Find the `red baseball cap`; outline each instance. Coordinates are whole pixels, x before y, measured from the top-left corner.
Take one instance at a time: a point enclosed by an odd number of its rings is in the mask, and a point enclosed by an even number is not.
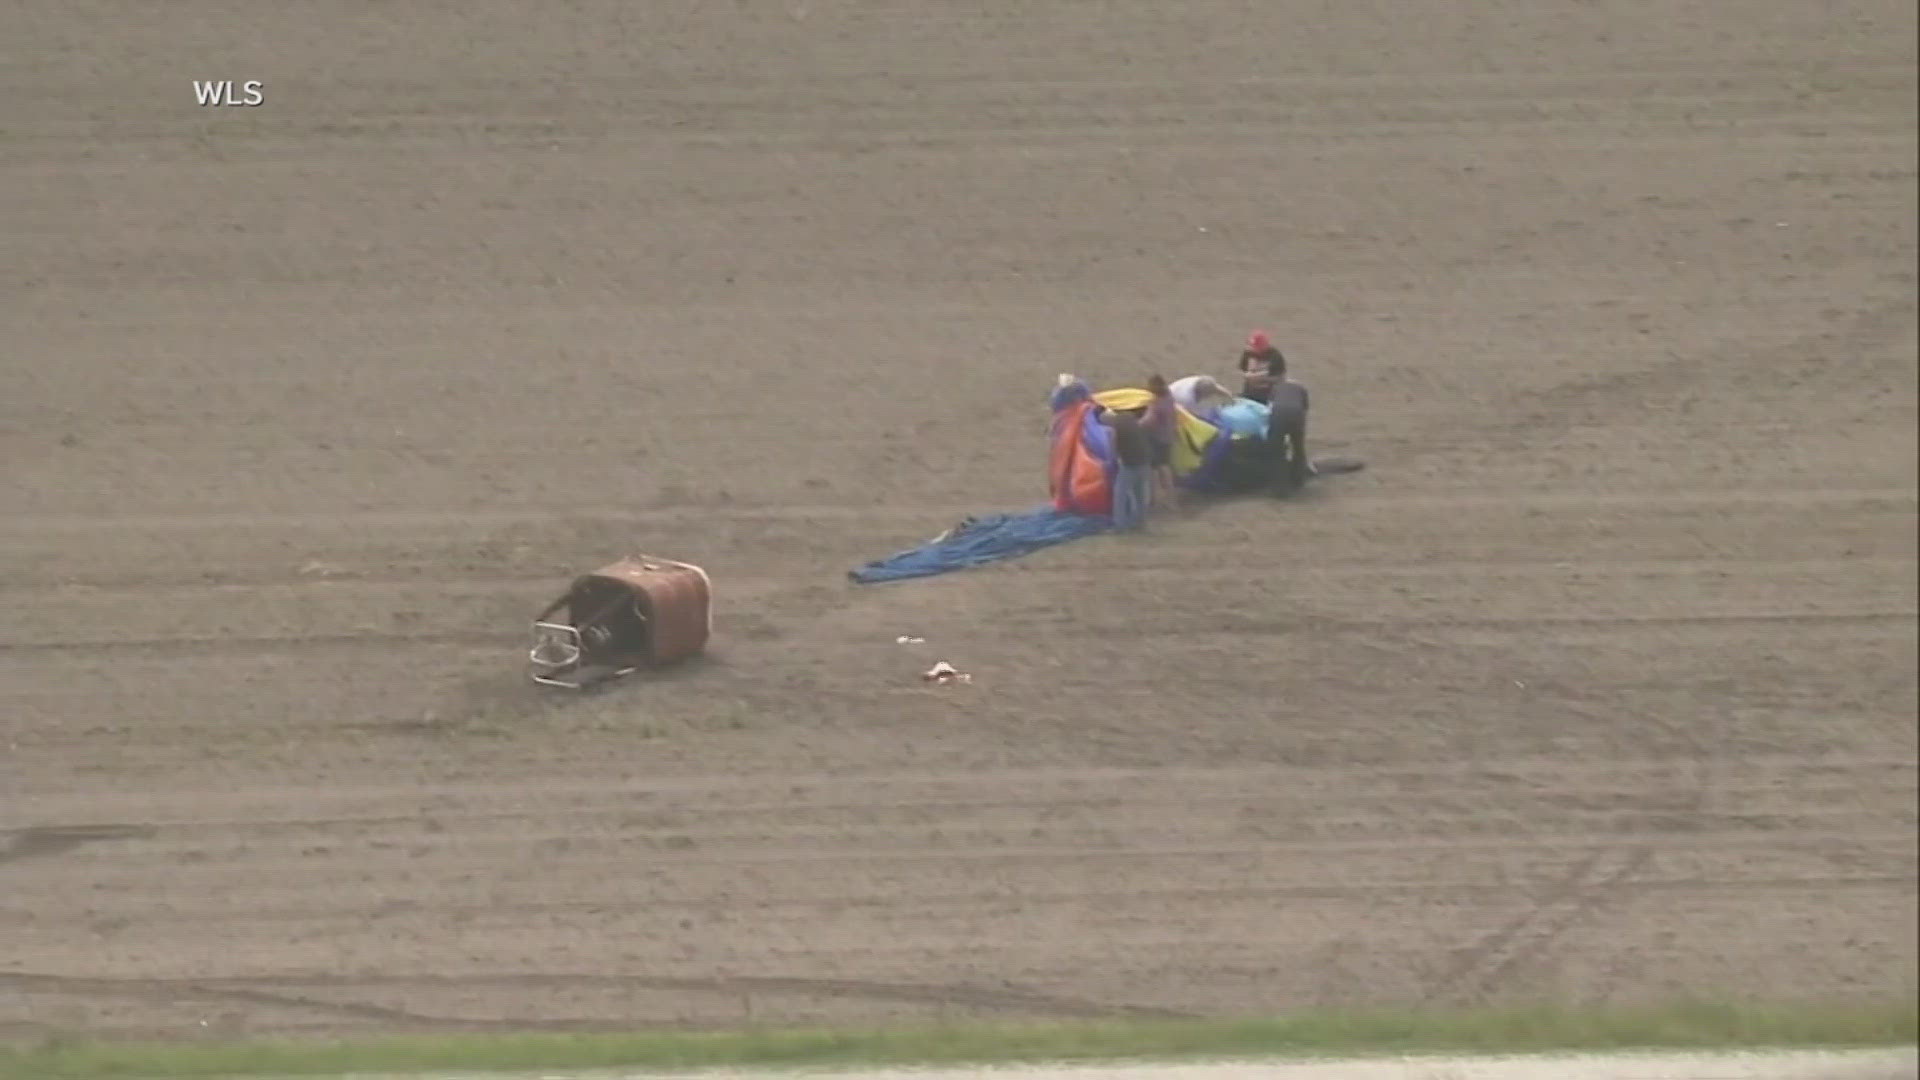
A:
[[[1254,352],[1263,352],[1270,348],[1270,340],[1268,334],[1263,331],[1253,331],[1247,341],[1247,348]]]

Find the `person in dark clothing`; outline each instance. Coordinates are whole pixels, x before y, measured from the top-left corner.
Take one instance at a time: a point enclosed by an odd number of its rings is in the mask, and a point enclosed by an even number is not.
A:
[[[1310,398],[1306,387],[1282,377],[1270,387],[1268,432],[1265,443],[1272,457],[1272,491],[1282,497],[1296,493],[1312,474],[1312,467],[1306,451],[1306,429]]]
[[[1286,377],[1286,361],[1284,355],[1272,344],[1268,335],[1262,331],[1256,331],[1250,335],[1239,361],[1239,368],[1242,378],[1241,396],[1265,404],[1270,404],[1273,385]]]
[[[1144,523],[1149,495],[1153,455],[1152,440],[1137,416],[1130,412],[1108,409],[1102,412],[1099,420],[1113,429],[1115,456],[1117,465],[1112,494],[1112,515],[1115,528],[1120,531],[1134,531]]]
[[[1170,506],[1178,497],[1170,455],[1177,435],[1177,405],[1167,381],[1158,373],[1148,379],[1146,386],[1152,397],[1142,417],[1141,423],[1152,444],[1152,477],[1153,503]]]

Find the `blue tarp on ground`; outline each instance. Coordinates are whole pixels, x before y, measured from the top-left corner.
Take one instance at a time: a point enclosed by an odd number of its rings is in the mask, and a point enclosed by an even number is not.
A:
[[[849,575],[855,583],[874,583],[929,576],[1026,555],[1035,550],[1106,531],[1112,525],[1107,517],[1070,514],[1048,506],[1024,513],[995,515],[970,520],[945,536],[851,571]]]

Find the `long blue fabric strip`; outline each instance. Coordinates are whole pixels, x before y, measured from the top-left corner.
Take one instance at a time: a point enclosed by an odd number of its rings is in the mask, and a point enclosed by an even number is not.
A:
[[[925,577],[1019,557],[1036,550],[1107,531],[1112,526],[1109,518],[1062,513],[1049,505],[1026,513],[993,515],[970,520],[945,537],[867,564],[850,572],[853,582],[866,584]]]

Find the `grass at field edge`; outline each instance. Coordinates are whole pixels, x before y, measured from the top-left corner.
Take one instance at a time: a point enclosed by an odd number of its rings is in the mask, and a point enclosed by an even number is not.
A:
[[[1920,1004],[1779,1006],[1688,1003],[1656,1007],[1599,1009],[1544,1006],[1448,1011],[1313,1011],[1272,1018],[1055,1024],[976,1024],[866,1031],[791,1030],[577,1034],[471,1034],[336,1041],[120,1043],[42,1039],[36,1043],[0,1046],[0,1080],[102,1080],[106,1078],[192,1078],[612,1069],[687,1070],[730,1067],[874,1067],[1250,1057],[1350,1057],[1407,1053],[1505,1054],[1674,1049],[1877,1047],[1913,1045],[1920,1034]]]

